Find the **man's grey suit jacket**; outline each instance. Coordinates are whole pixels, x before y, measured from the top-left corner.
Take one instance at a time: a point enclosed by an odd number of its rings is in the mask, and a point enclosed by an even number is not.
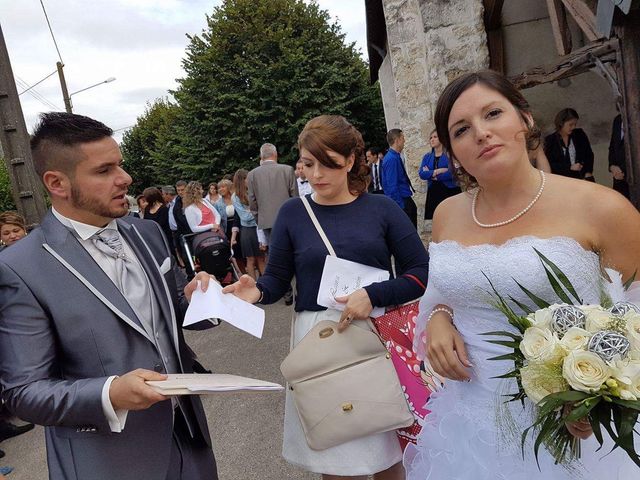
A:
[[[260,229],[272,229],[278,212],[283,203],[292,197],[298,197],[298,188],[293,168],[289,165],[279,164],[272,161],[268,161],[250,171],[247,177],[250,209],[255,218]]]
[[[50,478],[79,480],[100,479],[134,480],[155,479],[164,480],[168,467],[173,428],[173,409],[170,401],[159,402],[147,410],[129,412],[124,431],[112,434],[101,405],[101,392],[107,378],[139,368],[162,370],[162,362],[157,350],[124,297],[69,230],[49,212],[42,224],[25,238],[0,254],[0,373],[4,398],[10,410],[24,420],[46,426],[47,453]],[[135,252],[148,276],[161,308],[163,320],[168,322],[183,372],[192,372],[193,354],[184,342],[181,325],[187,304],[183,294],[184,277],[176,267],[157,223],[128,216],[118,220],[119,231]],[[182,404],[195,442],[210,446],[211,442],[204,412],[199,398],[190,395]]]

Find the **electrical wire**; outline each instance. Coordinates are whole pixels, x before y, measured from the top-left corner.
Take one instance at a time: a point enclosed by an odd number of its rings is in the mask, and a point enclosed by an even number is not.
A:
[[[34,88],[29,89],[28,83],[16,75],[16,83],[22,88],[26,88],[28,93],[41,103],[44,105],[57,111],[63,111],[60,107],[50,101]]]
[[[36,86],[44,81],[56,73],[57,73],[57,70],[56,70],[45,77],[28,88],[19,93],[18,96],[22,95],[22,94],[27,92],[32,89]]]
[[[41,5],[45,16],[46,21],[52,37],[58,56],[60,60],[60,63],[64,64],[53,32],[43,1],[44,0],[40,0]]]

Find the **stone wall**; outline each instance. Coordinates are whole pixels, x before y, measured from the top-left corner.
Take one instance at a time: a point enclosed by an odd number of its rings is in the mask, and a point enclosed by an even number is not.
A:
[[[405,132],[406,142],[405,151],[407,170],[414,186],[418,192],[414,198],[418,207],[419,220],[423,218],[426,185],[418,176],[418,169],[423,155],[430,150],[428,139],[430,131],[434,128],[433,115],[438,97],[448,82],[463,72],[485,68],[490,64],[483,21],[482,0],[383,0],[388,42],[387,49],[393,75],[380,76],[382,92],[391,87],[387,83],[392,81],[395,94],[395,106],[398,116],[398,124],[392,126],[401,128]]]

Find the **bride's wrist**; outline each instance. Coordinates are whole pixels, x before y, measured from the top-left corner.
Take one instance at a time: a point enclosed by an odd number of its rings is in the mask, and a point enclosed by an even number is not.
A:
[[[453,324],[454,314],[453,310],[449,306],[439,305],[432,310],[427,319],[427,325],[436,315],[436,318],[447,318],[448,322]],[[437,315],[439,314],[445,314],[443,315]]]

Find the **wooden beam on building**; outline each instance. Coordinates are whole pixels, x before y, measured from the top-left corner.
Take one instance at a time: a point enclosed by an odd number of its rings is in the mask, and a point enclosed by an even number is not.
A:
[[[504,0],[483,0],[484,10],[484,23],[487,36],[487,43],[489,51],[490,64],[490,68],[503,74],[505,73],[504,49],[502,28],[501,23],[501,17]]]
[[[546,0],[548,10],[556,47],[559,56],[563,56],[569,54],[572,49],[572,40],[570,31],[567,20],[566,12],[561,0]]]
[[[627,163],[627,180],[630,187],[631,199],[635,206],[640,209],[640,114],[640,66],[640,10],[635,10],[625,17],[621,25],[615,27],[615,32],[620,41],[619,61],[617,65],[618,82],[623,98],[621,113],[623,122],[624,133],[625,155]]]
[[[485,27],[487,31],[496,29],[501,27],[501,17],[504,0],[483,0],[484,10],[484,19]]]
[[[618,45],[618,40],[614,38],[609,40],[598,40],[590,43],[566,56],[559,58],[557,62],[549,65],[536,67],[520,74],[510,77],[511,82],[519,89],[524,89],[570,77],[583,73],[594,67],[593,57],[597,57],[605,64],[615,62]]]
[[[596,15],[586,3],[584,0],[562,0],[566,11],[570,13],[573,18],[585,35],[587,40],[591,42],[601,37],[601,36],[597,29],[596,23]]]

